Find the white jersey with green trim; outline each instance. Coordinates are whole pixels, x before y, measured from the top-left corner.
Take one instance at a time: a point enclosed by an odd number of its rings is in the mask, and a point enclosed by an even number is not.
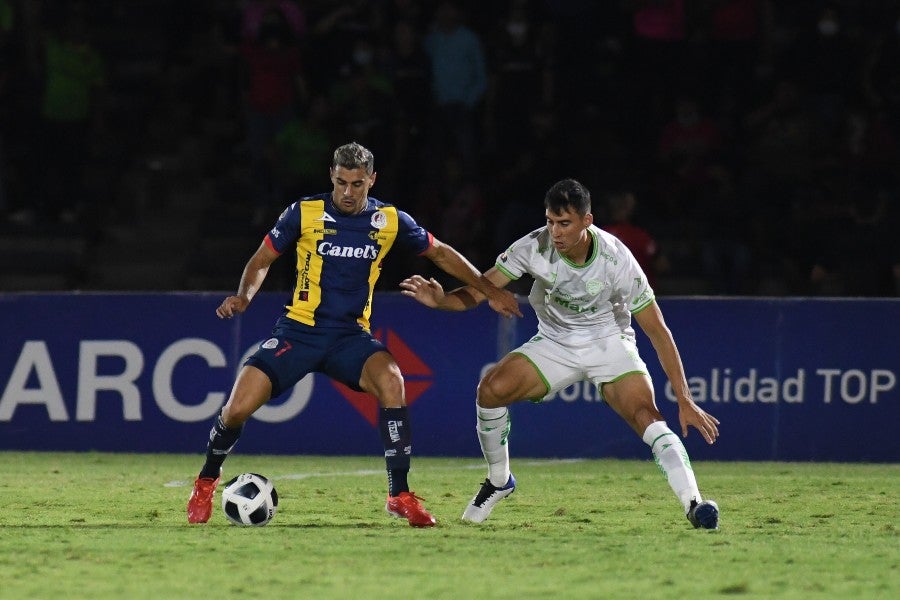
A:
[[[647,307],[654,299],[654,294],[643,271],[630,251],[619,239],[591,224],[588,230],[593,239],[591,251],[584,265],[578,265],[560,255],[553,244],[547,227],[542,227],[519,239],[498,256],[495,266],[514,281],[527,274],[535,279],[528,299],[538,317],[538,333],[563,344],[578,343],[619,334],[635,336],[631,323],[631,315]]]

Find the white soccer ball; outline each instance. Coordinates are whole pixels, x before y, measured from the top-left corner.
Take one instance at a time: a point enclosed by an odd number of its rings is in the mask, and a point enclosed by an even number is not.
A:
[[[273,518],[276,512],[278,503],[278,496],[273,484],[267,477],[254,473],[243,473],[227,482],[222,494],[222,506],[225,516],[234,524],[244,526],[264,526]]]

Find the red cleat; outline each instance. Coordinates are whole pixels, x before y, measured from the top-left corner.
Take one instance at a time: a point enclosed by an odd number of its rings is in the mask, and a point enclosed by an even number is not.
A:
[[[211,516],[213,508],[213,496],[220,479],[202,478],[198,477],[195,481],[191,495],[187,507],[188,523],[206,523]]]
[[[421,505],[420,500],[424,500],[411,492],[401,492],[397,497],[388,496],[385,507],[386,511],[390,514],[396,517],[406,517],[410,526],[417,527],[431,527],[435,525],[436,521],[432,515]]]

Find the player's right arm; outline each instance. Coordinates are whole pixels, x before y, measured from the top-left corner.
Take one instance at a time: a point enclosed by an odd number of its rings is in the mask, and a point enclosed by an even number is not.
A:
[[[252,299],[259,290],[268,272],[270,265],[281,255],[268,244],[267,237],[248,261],[243,271],[236,295],[226,297],[216,311],[217,316],[224,319],[230,318],[245,311],[249,305]]]
[[[419,275],[414,275],[400,282],[401,293],[413,298],[424,305],[436,309],[450,311],[465,311],[475,307],[487,299],[486,295],[471,286],[464,286],[445,293],[443,287],[433,278],[427,280]],[[512,280],[494,266],[482,275],[498,288],[503,288]]]

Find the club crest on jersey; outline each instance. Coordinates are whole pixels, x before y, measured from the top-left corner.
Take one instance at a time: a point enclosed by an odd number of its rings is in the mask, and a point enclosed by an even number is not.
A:
[[[277,347],[279,342],[276,338],[270,338],[261,344],[262,349],[273,349]]]
[[[387,215],[380,211],[376,211],[372,216],[371,221],[371,225],[375,228],[380,230],[387,226]]]
[[[604,286],[602,282],[597,280],[591,279],[586,284],[586,289],[588,293],[592,295],[596,295],[601,292]]]

